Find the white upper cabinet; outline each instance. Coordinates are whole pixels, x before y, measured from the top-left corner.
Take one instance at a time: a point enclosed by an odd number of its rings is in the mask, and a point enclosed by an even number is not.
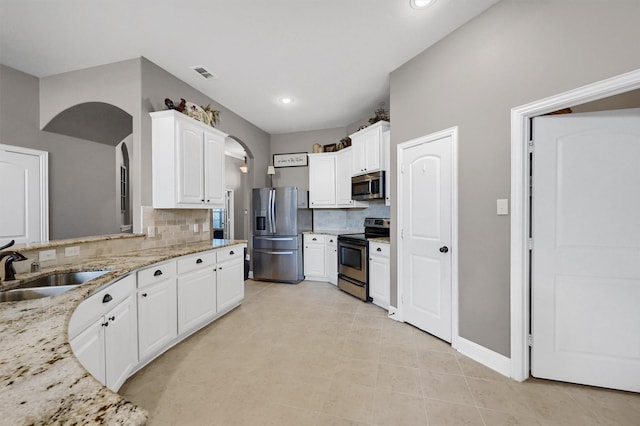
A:
[[[336,204],[336,155],[333,153],[327,153],[325,154],[309,154],[309,199],[311,208],[326,207],[334,207]]]
[[[224,146],[226,134],[174,110],[150,113],[152,120],[153,194],[153,208],[208,208],[224,205]]]
[[[389,123],[385,121],[380,121],[351,135],[353,153],[352,166],[352,176],[378,171],[384,168],[385,161],[385,151],[383,145],[383,132],[389,130]]]
[[[340,151],[330,153],[308,154],[309,160],[309,190],[310,208],[343,208],[366,207],[369,203],[353,201],[351,197],[351,178],[352,152],[351,148],[347,148]]]

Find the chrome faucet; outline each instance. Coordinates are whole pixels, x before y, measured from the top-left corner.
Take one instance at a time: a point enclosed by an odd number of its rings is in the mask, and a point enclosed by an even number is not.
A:
[[[15,280],[15,276],[16,272],[14,267],[13,262],[18,261],[23,261],[28,259],[23,255],[15,251],[0,251],[0,266],[4,268],[4,281],[8,281]],[[3,250],[10,247],[14,245],[15,240],[11,240],[9,243],[1,247],[0,246],[0,250]]]

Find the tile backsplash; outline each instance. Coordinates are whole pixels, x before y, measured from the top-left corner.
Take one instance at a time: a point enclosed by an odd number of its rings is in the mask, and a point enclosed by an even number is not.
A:
[[[168,246],[212,239],[213,237],[210,231],[211,215],[211,209],[154,209],[150,206],[142,206],[142,228],[143,232],[148,234],[149,227],[153,227],[156,234],[152,237],[148,236],[142,244],[142,249]],[[194,225],[197,225],[199,231],[194,231]]]
[[[314,209],[314,213],[313,217],[314,221],[314,230],[319,231],[345,231],[362,232],[365,217],[377,217],[386,218],[390,217],[390,207],[384,205],[384,201],[375,201],[370,203],[368,208],[362,209]]]

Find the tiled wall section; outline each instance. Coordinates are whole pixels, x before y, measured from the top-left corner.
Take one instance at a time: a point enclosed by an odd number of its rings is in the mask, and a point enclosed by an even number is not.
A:
[[[142,228],[143,232],[147,233],[150,226],[155,227],[155,236],[146,238],[142,243],[142,249],[149,248],[164,247],[179,244],[207,240],[213,238],[210,231],[211,209],[178,209],[170,210],[154,209],[149,206],[142,206]],[[198,231],[194,232],[193,228],[196,223],[198,226]]]
[[[80,260],[89,259],[105,255],[109,255],[153,248],[200,241],[212,238],[210,230],[211,210],[206,209],[164,210],[157,210],[145,205],[142,209],[142,230],[146,233],[149,226],[153,226],[155,230],[155,237],[140,236],[123,238],[119,236],[89,237],[55,242],[49,246],[40,245],[36,248],[19,248],[18,251],[27,257],[27,261],[13,263],[18,274],[29,272],[31,264],[39,258],[39,251],[56,249],[56,260],[40,262],[42,268],[71,264]],[[81,247],[79,256],[65,257],[65,247],[76,246]],[[193,224],[198,224],[198,232],[193,231]]]
[[[319,231],[327,230],[332,231],[344,231],[363,232],[364,220],[367,217],[390,218],[390,207],[385,206],[384,201],[375,201],[369,203],[369,207],[365,209],[314,209],[314,230]]]

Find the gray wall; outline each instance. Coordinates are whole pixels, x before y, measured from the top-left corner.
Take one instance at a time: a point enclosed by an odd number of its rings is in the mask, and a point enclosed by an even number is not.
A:
[[[346,136],[346,128],[333,128],[328,129],[272,135],[270,140],[271,146],[271,150],[268,164],[273,164],[272,156],[274,154],[302,152],[313,153],[313,144],[318,143],[322,145],[337,143]],[[309,185],[308,172],[308,167],[297,167],[277,168],[273,180],[274,186],[296,186],[301,188],[308,189]],[[258,173],[262,172],[266,174],[266,166],[264,170],[257,170]]]
[[[50,239],[58,239],[116,233],[120,232],[116,208],[116,182],[115,147],[77,138],[41,131],[39,118],[40,102],[40,82],[38,78],[0,64],[0,143],[42,150],[49,152]]]
[[[526,1],[504,0],[396,70],[391,74],[392,146],[392,174],[396,173],[396,144],[453,126],[459,126],[459,243],[454,249],[459,250],[460,336],[505,355],[510,356],[509,265],[510,217],[495,215],[496,199],[510,197],[510,112],[511,108],[639,68],[640,52],[637,47],[640,31],[637,19],[640,14],[640,1],[582,1],[554,0]],[[392,233],[392,277],[397,273],[397,228]],[[394,206],[391,219],[395,224],[398,213]],[[392,304],[396,305],[396,291],[392,288]],[[392,185],[392,199],[397,196]]]

